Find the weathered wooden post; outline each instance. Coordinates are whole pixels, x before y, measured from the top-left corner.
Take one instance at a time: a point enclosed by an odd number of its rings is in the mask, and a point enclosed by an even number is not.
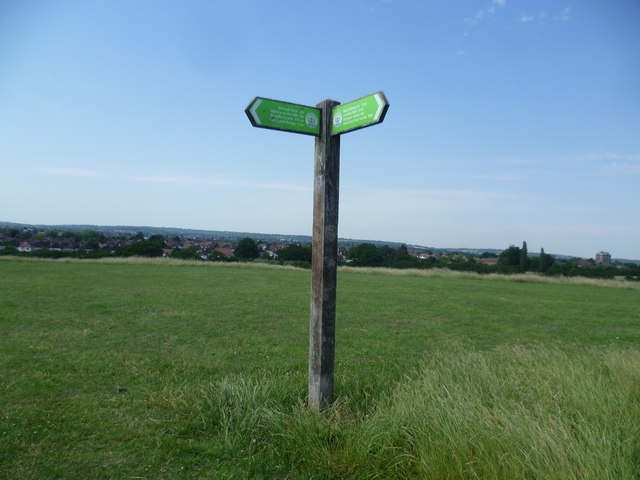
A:
[[[320,110],[320,134],[315,140],[312,253],[312,278],[308,394],[308,401],[311,408],[318,409],[326,408],[333,400],[333,391],[335,335],[337,261],[339,197],[340,137],[331,135],[332,108],[340,103],[332,100],[326,100],[316,105]]]
[[[331,404],[333,399],[335,336],[338,225],[340,149],[340,134],[374,125],[383,121],[389,106],[387,99],[381,91],[345,104],[332,100],[326,100],[313,107],[257,97],[246,107],[245,112],[253,126],[258,127],[311,135],[315,136],[313,218],[313,244],[309,365],[308,400],[310,407],[320,410]]]

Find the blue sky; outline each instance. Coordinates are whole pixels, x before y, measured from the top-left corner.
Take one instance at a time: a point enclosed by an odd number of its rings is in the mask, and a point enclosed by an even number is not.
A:
[[[384,240],[438,247],[504,248],[527,241],[529,250],[589,257],[604,249],[619,258],[640,258],[640,4],[637,0],[499,0],[421,1],[399,0],[282,1],[269,0],[205,1],[22,1],[0,0],[0,220],[25,223],[62,224],[143,225],[309,235],[312,221],[313,137],[253,128],[243,111],[255,95],[312,106],[327,98],[345,102],[382,90],[391,104],[383,124],[343,135],[341,142],[340,237]]]

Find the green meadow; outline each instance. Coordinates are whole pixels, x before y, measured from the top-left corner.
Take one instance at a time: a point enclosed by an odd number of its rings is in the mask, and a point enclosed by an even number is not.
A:
[[[0,271],[0,479],[614,479],[640,479],[640,284],[629,282],[550,279],[529,275],[502,277],[436,271],[340,270],[338,277],[335,405],[319,414],[305,407],[311,272],[256,264],[223,264],[156,261],[29,261],[1,258]]]

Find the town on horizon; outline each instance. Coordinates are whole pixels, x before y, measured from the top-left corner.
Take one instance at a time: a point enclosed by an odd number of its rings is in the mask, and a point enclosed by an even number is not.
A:
[[[134,240],[147,239],[153,235],[161,235],[167,239],[166,255],[170,255],[174,249],[188,248],[195,246],[201,247],[203,259],[207,259],[206,250],[215,244],[220,253],[232,258],[234,245],[241,239],[247,237],[255,239],[272,258],[277,250],[291,244],[311,245],[311,236],[305,235],[223,231],[179,228],[170,227],[134,226],[111,226],[84,224],[66,224],[58,225],[28,224],[0,221],[0,249],[12,245],[22,252],[30,252],[41,248],[73,250],[74,246],[68,239],[73,236],[68,232],[98,232],[104,236],[105,243],[93,244],[93,248],[106,248],[113,252],[117,249]],[[396,248],[405,245],[409,254],[422,259],[427,255],[443,256],[451,253],[475,256],[486,254],[499,254],[510,247],[501,248],[447,247],[431,247],[407,243],[378,240],[339,238],[339,249],[341,256],[354,246],[363,243]],[[550,253],[554,258],[562,260],[590,260],[593,264],[606,265],[632,263],[640,263],[640,259],[622,259],[613,257],[608,251],[600,250],[591,257],[587,258],[566,254]],[[538,252],[528,252],[531,257],[539,256]],[[9,231],[14,232],[14,237],[8,238]],[[84,243],[83,248],[90,248]],[[17,239],[22,240],[16,245]]]

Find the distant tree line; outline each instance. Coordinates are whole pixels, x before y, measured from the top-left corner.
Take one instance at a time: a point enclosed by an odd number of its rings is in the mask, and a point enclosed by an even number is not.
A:
[[[541,250],[538,256],[529,255],[526,242],[520,247],[512,245],[496,256],[487,252],[477,257],[457,252],[451,252],[446,255],[437,256],[428,251],[426,258],[420,258],[409,254],[406,244],[396,248],[385,246],[379,247],[370,243],[359,243],[346,252],[345,258],[348,265],[359,267],[381,267],[402,269],[409,268],[423,269],[436,268],[446,268],[459,271],[470,271],[484,274],[491,273],[513,274],[518,273],[535,272],[547,275],[582,276],[597,278],[608,278],[623,277],[629,280],[640,280],[640,265],[632,263],[621,265],[598,265],[592,262],[586,265],[581,260],[559,260]],[[497,257],[495,265],[486,264],[477,259]]]
[[[256,261],[284,265],[292,265],[303,268],[311,268],[312,254],[312,245],[290,244],[280,249],[273,255],[269,252],[261,250],[260,243],[247,236],[236,243],[233,256],[229,257],[216,250],[217,242],[205,249],[199,245],[168,249],[165,236],[157,234],[146,238],[142,231],[130,236],[108,237],[94,230],[75,231],[67,230],[62,231],[50,230],[38,233],[28,229],[7,228],[0,231],[0,255],[9,255],[48,258],[91,258],[114,257],[157,257],[166,256],[187,260],[236,262],[241,261]],[[530,255],[525,241],[520,248],[512,245],[497,255],[487,252],[476,257],[460,252],[450,252],[444,255],[438,255],[428,252],[421,258],[410,253],[407,246],[403,244],[396,248],[386,245],[380,246],[370,243],[360,243],[350,248],[344,255],[342,264],[357,267],[376,267],[400,269],[414,268],[419,269],[440,268],[481,273],[501,273],[506,274],[535,272],[547,275],[580,276],[599,278],[625,277],[630,280],[640,280],[640,265],[632,263],[621,265],[598,265],[592,260],[559,260],[541,250],[538,255]],[[31,251],[22,251],[18,248],[24,241],[37,246]],[[496,258],[495,264],[487,264],[481,260],[487,258]]]

